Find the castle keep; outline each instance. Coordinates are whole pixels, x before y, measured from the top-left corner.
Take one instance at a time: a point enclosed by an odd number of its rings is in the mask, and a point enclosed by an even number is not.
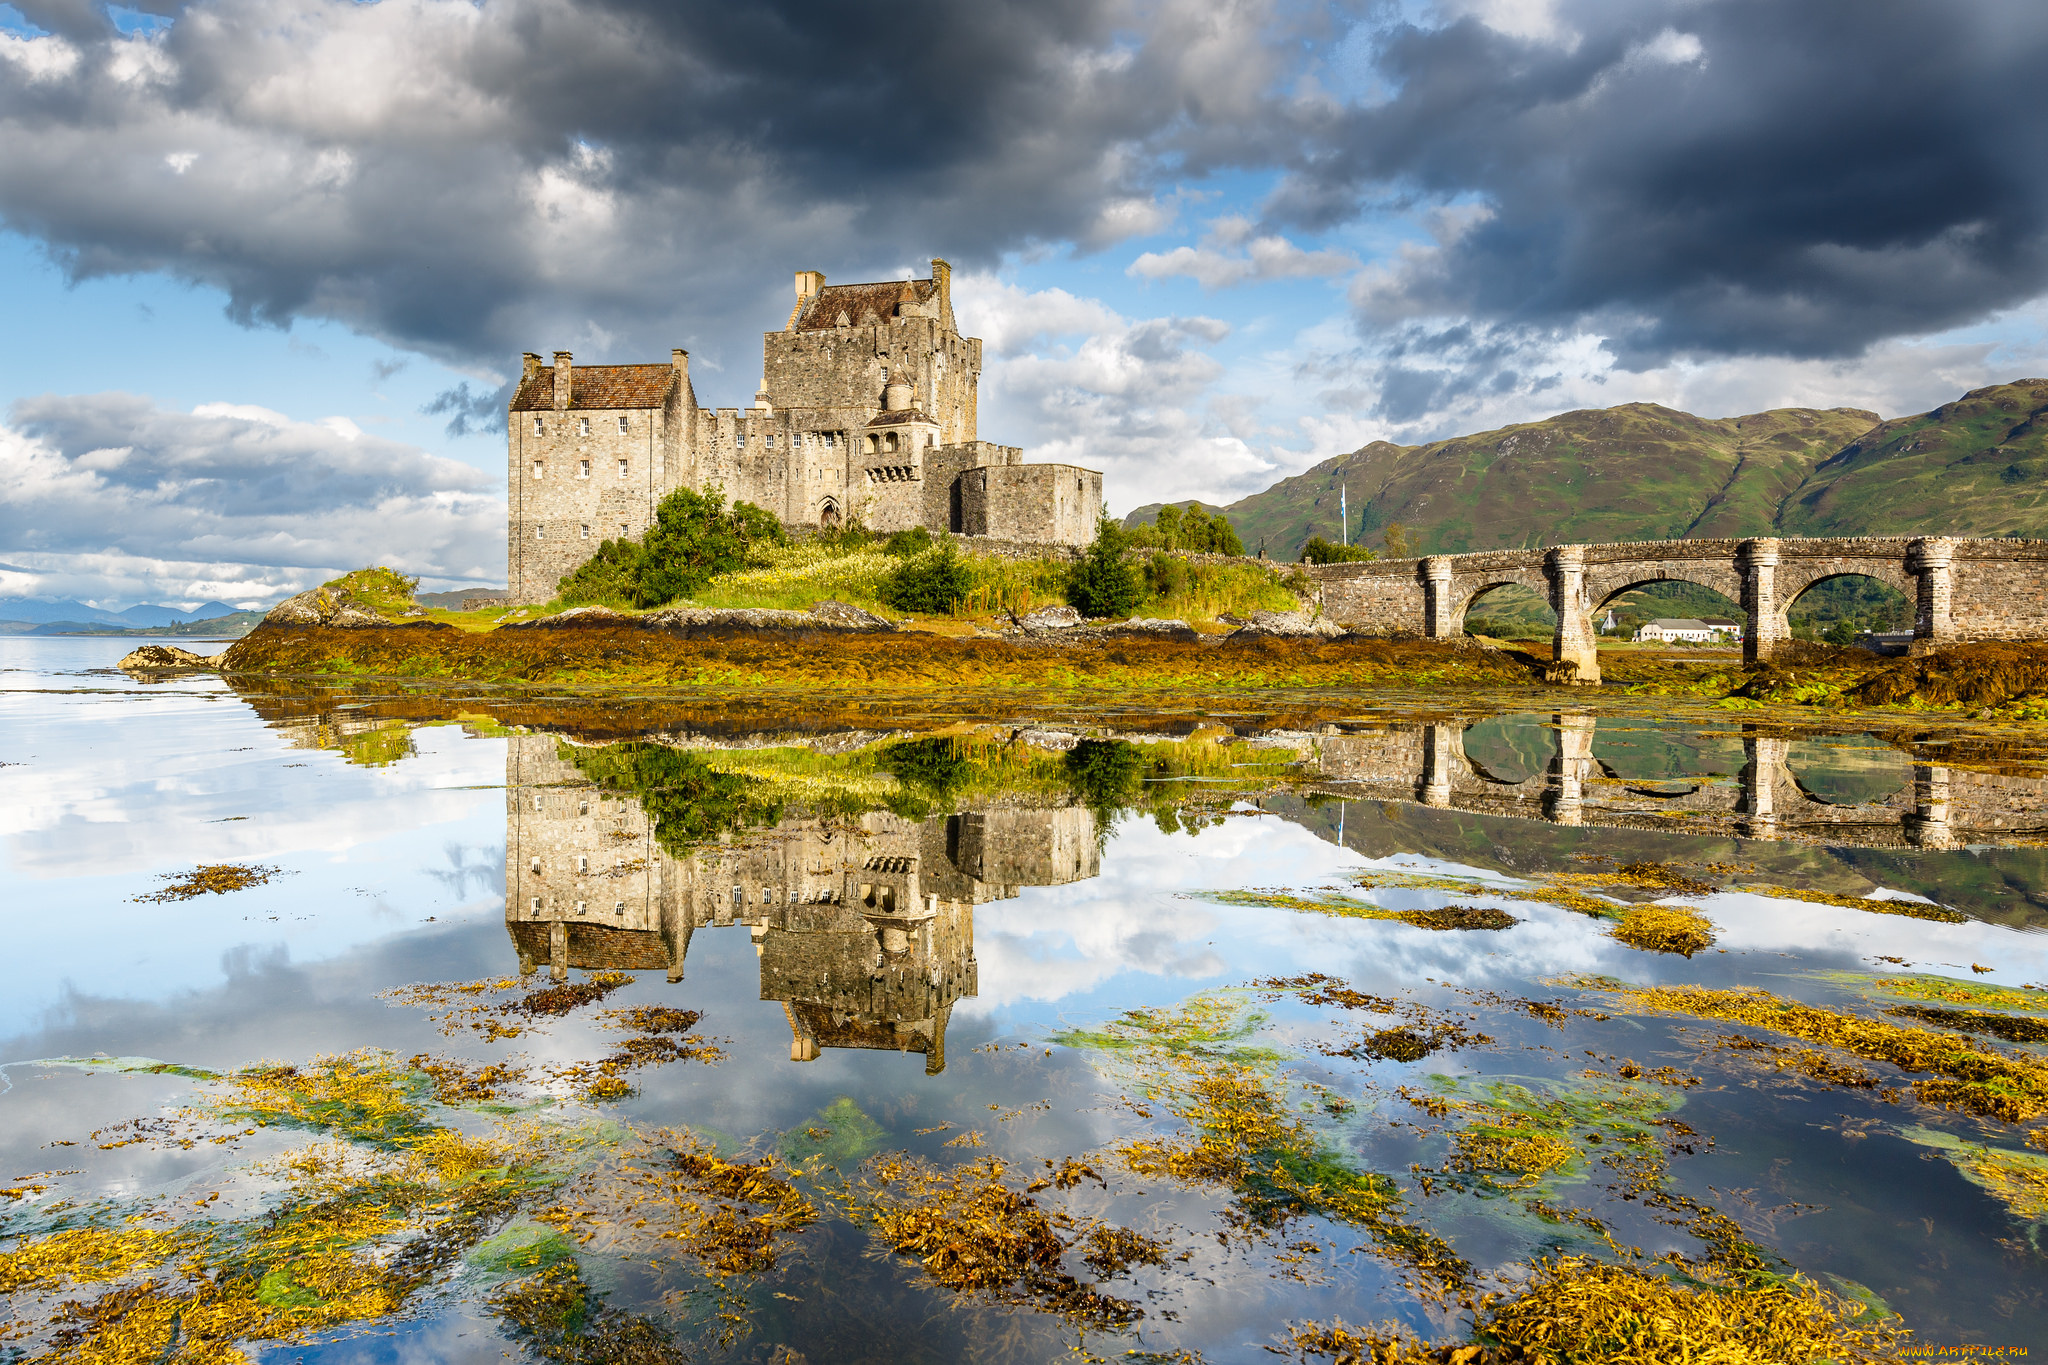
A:
[[[514,602],[540,602],[606,538],[642,535],[662,498],[675,489],[722,486],[728,499],[761,505],[793,530],[822,529],[857,520],[871,530],[890,532],[918,527],[1010,542],[1075,546],[1091,540],[1102,503],[1101,473],[1063,464],[1024,464],[1021,450],[977,439],[977,394],[982,342],[958,333],[950,297],[950,267],[935,258],[930,279],[829,286],[819,271],[797,272],[794,304],[783,330],[764,335],[762,381],[750,409],[699,408],[685,350],[673,350],[668,364],[576,366],[569,351],[555,351],[552,367],[530,352],[508,410],[508,581]]]

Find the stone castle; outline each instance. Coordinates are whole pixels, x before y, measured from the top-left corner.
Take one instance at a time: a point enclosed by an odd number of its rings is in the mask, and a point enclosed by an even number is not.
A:
[[[956,329],[947,262],[934,259],[930,278],[833,286],[816,270],[795,274],[796,299],[783,330],[764,334],[762,383],[749,410],[699,408],[685,350],[675,349],[668,364],[575,366],[570,352],[556,351],[552,368],[529,352],[508,411],[508,581],[513,602],[540,603],[606,539],[644,533],[660,500],[675,489],[721,487],[729,500],[756,503],[798,532],[859,523],[880,533],[922,528],[1025,544],[1078,545],[1091,541],[1102,504],[1101,473],[1065,464],[1022,462],[1022,451],[977,437],[977,392],[983,344]]]

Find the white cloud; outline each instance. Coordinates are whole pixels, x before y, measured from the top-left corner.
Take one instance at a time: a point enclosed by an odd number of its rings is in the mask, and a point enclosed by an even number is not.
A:
[[[1025,444],[1028,459],[1071,463],[1105,472],[1105,500],[1122,512],[1156,499],[1196,497],[1212,500],[1269,480],[1273,465],[1231,429],[1239,411],[1231,404],[1210,408],[1226,367],[1204,349],[1230,336],[1229,324],[1205,315],[1128,319],[1101,302],[1057,290],[1029,291],[989,275],[958,276],[954,294],[963,329],[984,335],[1003,362],[983,374],[980,428],[985,438]]]
[[[138,396],[110,393],[22,400],[0,432],[0,554],[14,569],[0,575],[0,590],[12,595],[88,596],[95,599],[274,599],[355,567],[379,563],[440,583],[501,581],[505,504],[489,494],[490,479],[468,466],[364,433],[345,417],[304,424],[262,407],[209,402],[187,414],[165,411]]]
[[[1278,235],[1251,236],[1252,225],[1242,217],[1232,216],[1218,219],[1200,246],[1182,246],[1164,253],[1144,252],[1127,269],[1128,275],[1157,280],[1181,275],[1195,280],[1207,291],[1279,279],[1324,277],[1348,274],[1360,268],[1359,260],[1347,252],[1332,250],[1307,250]]]
[[[79,66],[80,50],[61,38],[51,35],[23,38],[0,31],[0,60],[16,68],[31,84],[55,81],[71,74]]]

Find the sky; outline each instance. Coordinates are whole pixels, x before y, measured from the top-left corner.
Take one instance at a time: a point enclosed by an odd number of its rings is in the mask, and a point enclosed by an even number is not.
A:
[[[1635,400],[1721,417],[1792,404],[1920,412],[1982,385],[2048,373],[2047,7],[2031,0],[1016,0],[717,4],[680,0],[16,0],[0,11],[0,596],[263,605],[355,566],[384,562],[441,589],[503,583],[504,388],[524,351],[572,350],[579,363],[650,361],[687,347],[700,403],[745,406],[759,379],[760,335],[787,317],[797,269],[839,282],[906,277],[949,259],[962,330],[985,339],[980,436],[1102,471],[1113,511],[1174,497],[1227,503],[1375,439],[1412,443]]]

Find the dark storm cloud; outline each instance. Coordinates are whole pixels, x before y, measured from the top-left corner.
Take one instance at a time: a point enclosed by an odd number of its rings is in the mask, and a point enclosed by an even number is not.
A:
[[[1421,316],[1471,317],[1536,336],[1556,326],[1597,329],[1627,367],[1654,364],[1677,353],[1848,356],[1883,338],[1939,331],[2036,296],[2048,285],[2048,191],[2038,171],[2048,144],[2048,7],[2035,0],[1679,0],[1630,4],[1583,0],[1558,6],[1552,33],[1516,38],[1468,17],[1435,29],[1396,27],[1383,34],[1375,62],[1389,97],[1336,116],[1269,206],[1275,222],[1327,226],[1378,202],[1441,203],[1479,209],[1461,231],[1359,282],[1352,295],[1369,327]]]
[[[707,388],[751,391],[755,333],[779,323],[794,268],[873,277],[939,253],[968,268],[1034,242],[1104,243],[1165,221],[1154,195],[1165,177],[1233,158],[1271,161],[1284,146],[1272,93],[1286,49],[1269,5],[1188,0],[895,0],[891,3],[635,3],[624,0],[382,0],[208,0],[182,7],[155,39],[121,35],[79,0],[28,0],[20,7],[49,36],[0,46],[0,208],[7,225],[46,243],[76,276],[159,270],[227,290],[233,316],[258,324],[319,315],[453,362],[506,367],[520,349],[571,346],[588,359],[653,355],[676,343],[698,349]]]

